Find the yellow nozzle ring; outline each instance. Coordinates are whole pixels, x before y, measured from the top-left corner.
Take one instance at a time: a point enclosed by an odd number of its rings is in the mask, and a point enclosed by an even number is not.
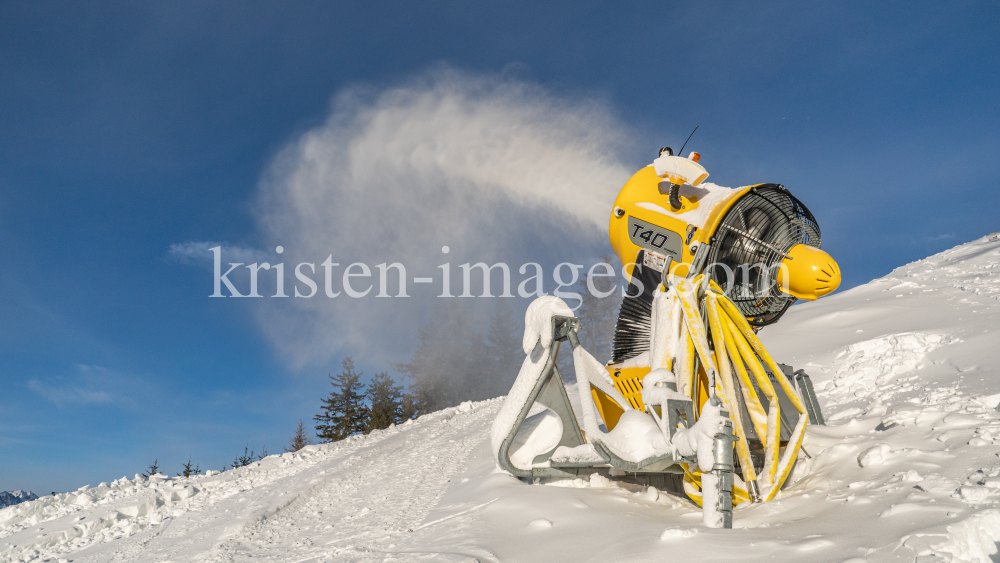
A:
[[[781,291],[797,298],[809,301],[813,301],[830,293],[837,289],[841,282],[841,274],[839,266],[831,256],[822,250],[803,244],[797,244],[788,251],[788,258],[783,260],[777,275],[777,282]]]

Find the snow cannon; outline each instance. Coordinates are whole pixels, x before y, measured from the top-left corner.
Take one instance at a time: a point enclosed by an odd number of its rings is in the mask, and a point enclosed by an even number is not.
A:
[[[663,154],[649,166],[638,171],[622,188],[615,201],[609,224],[610,242],[617,256],[633,278],[638,266],[638,281],[635,285],[648,299],[664,271],[685,277],[704,274],[721,285],[751,325],[762,327],[777,321],[796,299],[814,300],[835,291],[841,280],[839,266],[821,247],[820,229],[811,212],[781,184],[760,184],[734,189],[702,183],[708,175],[700,164],[688,158]]]
[[[731,528],[733,506],[746,502],[764,502],[775,498],[795,464],[807,425],[825,423],[808,374],[773,360],[755,334],[761,327],[776,322],[796,299],[813,300],[833,292],[840,284],[840,266],[821,248],[820,228],[810,211],[782,185],[766,183],[731,189],[704,182],[708,175],[696,152],[683,159],[666,147],[652,164],[638,171],[621,189],[611,213],[609,233],[613,249],[625,267],[629,285],[620,310],[609,363],[605,366],[579,344],[580,322],[563,300],[550,295],[535,300],[526,311],[523,349],[527,356],[491,430],[491,442],[497,466],[523,480],[579,478],[595,473],[686,495],[702,508],[705,525]],[[579,418],[556,365],[560,344],[569,341],[577,380]]]

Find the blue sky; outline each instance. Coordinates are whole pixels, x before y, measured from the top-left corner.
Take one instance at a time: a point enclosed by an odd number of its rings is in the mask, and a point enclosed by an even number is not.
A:
[[[309,421],[341,357],[350,353],[368,374],[409,356],[415,331],[438,301],[422,294],[404,305],[371,299],[295,303],[211,298],[211,264],[170,247],[222,241],[227,252],[272,253],[278,243],[316,263],[335,251],[342,262],[378,263],[410,256],[432,274],[444,243],[455,248],[449,260],[586,261],[608,251],[604,228],[590,219],[621,186],[608,183],[650,161],[661,145],[679,145],[695,125],[701,126],[692,142],[718,185],[782,182],[810,207],[823,228],[824,246],[841,263],[847,287],[866,282],[901,265],[999,229],[997,190],[1000,112],[1000,8],[991,2],[911,3],[547,3],[278,3],[202,2],[0,3],[0,293],[0,490],[61,491],[140,472],[155,458],[174,473],[190,455],[205,468],[218,468],[247,444],[278,452],[300,418]],[[489,173],[493,128],[508,146],[504,169]],[[352,221],[374,214],[384,219],[377,244]],[[411,182],[406,192],[381,187]],[[441,152],[421,157],[427,145]]]

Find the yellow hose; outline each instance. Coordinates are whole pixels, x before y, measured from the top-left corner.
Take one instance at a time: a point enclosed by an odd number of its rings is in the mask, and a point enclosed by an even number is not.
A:
[[[725,387],[723,401],[734,421],[734,432],[738,439],[735,444],[737,456],[740,461],[744,481],[755,481],[757,477],[751,459],[748,441],[745,435],[741,409],[729,407],[738,405],[735,394],[740,391],[732,376],[731,363],[728,353],[730,348],[725,340],[716,336],[726,332],[722,329],[722,321],[719,315],[716,296],[709,293],[706,303],[711,330],[715,344],[716,354]]]
[[[698,287],[704,280],[703,275],[691,279],[673,278],[673,297],[680,301],[683,317],[682,343],[686,353],[674,368],[680,391],[691,398],[697,414],[710,396],[715,395],[729,412],[734,424],[736,455],[742,470],[742,480],[735,480],[733,488],[733,505],[750,500],[746,485],[759,480],[763,501],[773,499],[793,467],[801,444],[808,418],[803,403],[790,383],[761,344],[747,321],[714,281],[709,281],[709,289],[701,295]],[[800,415],[784,453],[780,451],[781,419],[777,395],[768,376],[769,370]],[[757,436],[764,437],[765,462],[762,473],[758,476],[753,465],[738,396],[742,398]],[[701,500],[701,473],[695,464],[685,466],[685,493],[700,506]],[[701,363],[707,385],[707,396],[701,396],[698,373],[694,370],[696,354]],[[754,381],[768,402],[766,410],[754,387]],[[714,345],[714,354],[707,343],[709,334]],[[708,322],[707,329],[700,313],[703,309]]]

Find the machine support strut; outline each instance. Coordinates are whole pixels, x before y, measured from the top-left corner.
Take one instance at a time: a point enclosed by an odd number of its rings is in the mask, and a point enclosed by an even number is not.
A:
[[[738,439],[733,432],[732,422],[727,420],[721,431],[715,435],[713,445],[713,466],[711,473],[715,479],[703,480],[703,522],[709,527],[732,529],[732,494],[734,465],[733,444]],[[714,486],[706,486],[710,481],[714,481]],[[727,411],[722,411],[724,416],[728,416]]]

